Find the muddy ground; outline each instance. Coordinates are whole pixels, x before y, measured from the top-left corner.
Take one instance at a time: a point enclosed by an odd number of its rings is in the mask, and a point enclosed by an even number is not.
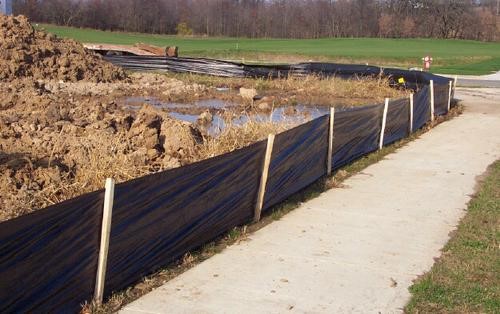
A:
[[[208,109],[193,108],[193,113],[202,116],[198,125],[173,118],[165,111],[151,105],[135,101],[133,109],[126,100],[130,98],[147,100],[152,98],[162,102],[182,102],[214,97],[216,89],[193,83],[185,83],[177,79],[157,74],[130,74],[125,81],[98,83],[85,81],[71,82],[60,80],[37,80],[29,77],[0,82],[0,192],[0,220],[6,220],[102,187],[105,177],[114,177],[120,182],[150,173],[183,165],[204,158],[198,152],[208,136],[202,126],[212,119]],[[239,97],[239,105],[234,110],[246,110],[248,103],[238,96],[225,93],[220,97],[235,103]]]
[[[156,75],[130,76],[130,82],[100,83],[64,83],[57,81],[43,81],[28,79],[15,80],[11,82],[0,82],[0,170],[2,174],[0,181],[0,199],[1,203],[0,220],[5,220],[101,187],[105,177],[110,176],[122,181],[152,172],[179,166],[197,160],[195,147],[203,142],[202,134],[194,125],[168,117],[167,113],[146,104],[138,110],[130,110],[119,105],[116,100],[126,95],[159,94],[165,99],[177,99],[186,94],[205,94],[205,87],[196,85],[186,85],[179,81],[166,78],[156,79]]]
[[[128,73],[103,61],[101,57],[85,50],[80,44],[34,30],[25,17],[0,17],[0,221],[7,220],[103,187],[106,177],[112,177],[121,182],[147,174],[184,165],[238,148],[264,137],[270,132],[277,132],[312,118],[322,110],[307,114],[296,104],[349,105],[378,102],[387,96],[392,97],[400,96],[405,93],[390,89],[386,83],[374,80],[346,83],[337,80],[327,81],[316,78],[287,79],[274,81],[263,80],[210,78],[193,75],[166,75],[150,73]],[[214,133],[215,120],[229,131],[219,129]],[[276,121],[269,122],[266,117],[272,118],[281,115]],[[372,92],[375,87],[380,87],[378,94]],[[258,116],[261,120],[256,122],[251,119]]]
[[[215,117],[229,125],[233,121],[244,123],[253,116],[263,118],[281,115],[274,122],[290,126],[308,120],[321,113],[317,108],[311,116],[310,111],[297,112],[297,102],[279,94],[277,90],[259,90],[256,100],[246,97],[245,91],[233,85],[230,89],[219,88],[210,84],[198,84],[167,75],[132,73],[124,80],[100,83],[85,81],[71,82],[60,80],[42,80],[29,77],[0,82],[0,204],[0,221],[10,219],[102,187],[106,177],[114,177],[118,182],[127,180],[150,173],[180,166],[223,152],[227,149],[216,149],[213,153],[207,152],[206,142],[218,135],[213,134]],[[241,147],[263,135],[257,132],[241,139]],[[255,94],[250,85],[248,91]],[[226,147],[230,150],[239,147]]]

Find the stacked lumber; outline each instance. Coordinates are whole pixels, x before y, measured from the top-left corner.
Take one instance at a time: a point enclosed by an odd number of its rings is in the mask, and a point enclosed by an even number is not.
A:
[[[95,43],[86,43],[83,44],[86,49],[95,51],[103,55],[124,55],[147,56],[157,56],[178,57],[178,47],[174,46],[168,47],[160,47],[143,43],[139,43],[132,45],[105,44]]]

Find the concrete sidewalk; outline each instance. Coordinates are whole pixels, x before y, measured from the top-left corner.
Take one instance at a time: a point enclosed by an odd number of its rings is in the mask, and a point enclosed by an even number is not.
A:
[[[250,235],[247,241],[234,245],[125,307],[120,313],[399,313],[410,298],[408,288],[417,276],[429,270],[449,236],[463,215],[476,183],[476,177],[484,172],[489,164],[500,158],[500,89],[488,90],[459,90],[456,97],[466,99],[467,109],[463,115],[440,125],[413,142],[344,182],[347,187],[329,190],[277,221]]]

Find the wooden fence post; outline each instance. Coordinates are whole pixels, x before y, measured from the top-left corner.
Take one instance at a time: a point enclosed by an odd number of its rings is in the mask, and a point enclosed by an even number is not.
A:
[[[451,108],[451,103],[452,87],[452,81],[449,81],[449,92],[448,97],[447,112],[449,112]]]
[[[333,151],[333,132],[334,126],[335,108],[331,106],[330,111],[329,132],[328,152],[327,165],[327,175],[330,176],[332,172],[332,165],[333,155],[332,157]]]
[[[410,95],[410,120],[409,133],[411,134],[413,131],[413,121],[414,115],[413,111],[414,103],[414,95],[412,92]]]
[[[269,134],[268,137],[265,158],[262,171],[260,183],[259,188],[257,201],[254,213],[254,222],[260,221],[261,213],[263,205],[264,197],[266,188],[269,169],[272,153],[274,142],[275,134]]]
[[[434,121],[434,115],[435,109],[434,104],[435,106],[434,99],[434,84],[433,80],[430,80],[430,101],[431,121]]]
[[[379,149],[382,149],[384,140],[384,136],[386,124],[387,115],[389,102],[389,98],[386,98],[385,101],[383,114],[381,131],[380,136]]]
[[[114,193],[115,181],[111,178],[106,178],[105,191],[101,233],[100,249],[99,251],[98,266],[96,278],[96,282],[94,294],[94,300],[97,304],[101,304],[103,300],[103,296],[105,281],[108,254],[110,233],[111,229],[112,211],[114,197]]]

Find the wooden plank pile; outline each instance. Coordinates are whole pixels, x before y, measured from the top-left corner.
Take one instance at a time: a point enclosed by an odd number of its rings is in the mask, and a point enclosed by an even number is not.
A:
[[[174,57],[178,57],[178,47],[174,46],[164,47],[160,47],[143,43],[139,43],[132,45],[105,44],[98,43],[87,43],[83,44],[86,49],[92,50],[103,55],[125,55],[148,56],[159,56]]]

